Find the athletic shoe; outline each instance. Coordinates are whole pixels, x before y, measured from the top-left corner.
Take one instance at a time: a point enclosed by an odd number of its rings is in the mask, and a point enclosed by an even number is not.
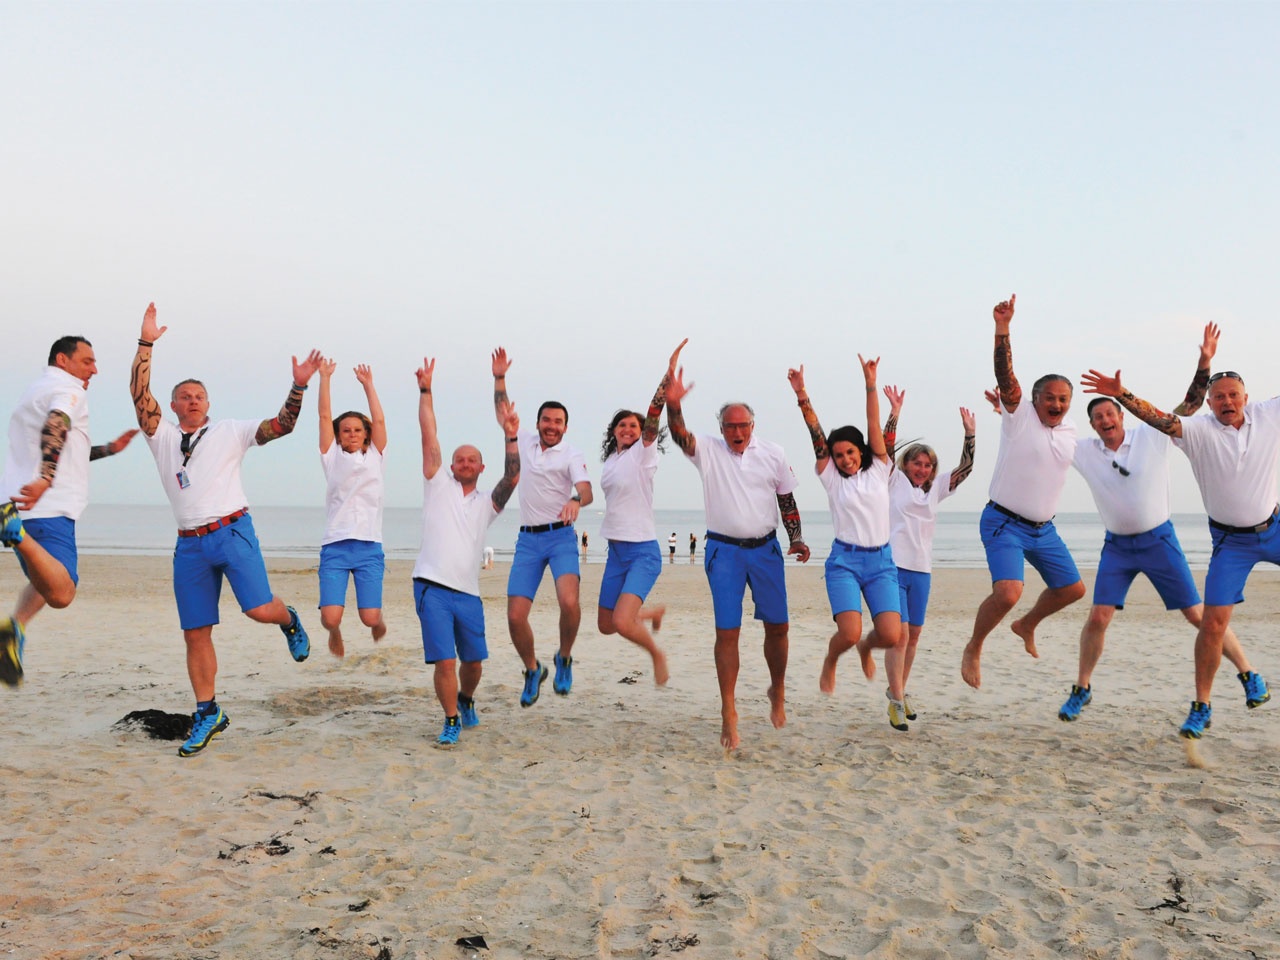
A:
[[[902,701],[896,701],[891,699],[888,707],[889,721],[891,726],[895,729],[901,731],[909,730],[905,711],[905,707]]]
[[[437,740],[437,745],[443,748],[449,748],[458,744],[459,740],[461,727],[458,717],[450,717],[445,720],[442,730]]]
[[[524,687],[520,699],[521,707],[531,707],[539,699],[541,686],[547,678],[548,670],[537,661],[534,669],[523,671],[524,677]]]
[[[0,622],[0,681],[11,687],[16,687],[22,684],[24,674],[22,660],[25,643],[24,631],[15,617]]]
[[[1083,707],[1089,704],[1092,698],[1091,686],[1083,687],[1073,684],[1068,698],[1061,708],[1058,715],[1061,721],[1073,721],[1078,718]]]
[[[1189,739],[1200,739],[1205,729],[1211,728],[1211,707],[1208,703],[1193,701],[1188,717],[1180,729],[1179,734],[1183,737]]]
[[[558,695],[564,696],[570,693],[573,682],[572,669],[573,661],[572,657],[564,658],[558,652],[554,655],[555,677],[553,683],[554,692]]]
[[[280,627],[287,641],[290,654],[296,662],[303,662],[308,658],[310,650],[309,638],[294,607],[286,607],[291,616],[291,623]]]
[[[910,721],[917,719],[917,715],[911,702],[905,691],[902,701],[906,719]],[[892,701],[892,695],[890,690],[886,687],[886,698]]]
[[[24,539],[24,531],[16,505],[11,500],[0,505],[0,544],[11,547],[16,545]]]
[[[461,726],[465,728],[472,728],[478,726],[480,722],[477,713],[474,699],[459,695],[458,700],[458,704]]]
[[[209,743],[215,737],[229,726],[229,719],[223,710],[219,707],[215,712],[207,714],[195,713],[190,734],[188,738],[178,751],[180,757],[190,757],[202,751]]]
[[[1268,687],[1264,678],[1255,672],[1250,671],[1236,674],[1244,687],[1247,707],[1251,709],[1266,703],[1271,697]]]

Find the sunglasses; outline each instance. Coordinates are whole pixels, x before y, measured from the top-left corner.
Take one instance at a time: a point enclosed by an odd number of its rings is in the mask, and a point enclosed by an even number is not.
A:
[[[1210,376],[1207,384],[1211,385],[1224,378],[1228,378],[1235,379],[1243,385],[1243,378],[1236,371],[1221,371]]]
[[[1122,477],[1130,477],[1131,471],[1120,465],[1117,461],[1113,460],[1111,465],[1118,471]]]

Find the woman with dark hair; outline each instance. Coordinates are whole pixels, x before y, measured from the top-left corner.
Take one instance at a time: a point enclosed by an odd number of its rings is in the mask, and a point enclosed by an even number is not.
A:
[[[879,421],[879,403],[875,378],[880,358],[865,360],[859,355],[866,386],[867,437],[855,426],[842,426],[825,436],[805,390],[803,367],[787,371],[813,442],[817,474],[828,496],[835,536],[825,568],[825,580],[836,630],[830,641],[820,678],[820,690],[829,695],[833,693],[838,658],[856,646],[867,678],[875,677],[872,649],[884,649],[885,668],[890,687],[889,722],[896,730],[908,730],[902,681],[903,654],[897,573],[889,543],[889,483],[892,467]],[[871,612],[874,627],[862,638],[862,598]]]
[[[605,514],[599,531],[608,543],[607,561],[601,584],[598,611],[598,629],[605,635],[619,634],[646,650],[652,658],[655,684],[664,686],[670,678],[665,655],[655,642],[645,621],[659,631],[665,607],[643,608],[644,601],[661,572],[662,560],[653,515],[653,485],[664,431],[659,427],[666,391],[687,338],[675,350],[645,416],[631,410],[619,410],[610,421],[602,443],[601,487],[605,496]]]

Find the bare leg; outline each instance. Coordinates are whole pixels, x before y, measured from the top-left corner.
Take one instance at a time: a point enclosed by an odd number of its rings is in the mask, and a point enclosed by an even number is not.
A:
[[[865,642],[874,648],[881,648],[885,649],[884,660],[890,694],[893,700],[899,701],[903,699],[905,689],[903,675],[906,646],[902,641],[902,627],[899,612],[894,609],[880,612],[873,620],[874,625]]]
[[[1023,582],[1018,580],[999,580],[994,582],[992,592],[981,604],[976,614],[972,637],[962,655],[961,675],[965,682],[976,689],[981,685],[980,659],[985,639],[1017,603],[1023,591]]]
[[[1011,623],[1011,630],[1023,640],[1026,652],[1035,658],[1039,658],[1035,642],[1035,628],[1047,617],[1084,597],[1086,590],[1082,581],[1078,581],[1074,584],[1056,589],[1046,589],[1041,592],[1032,608],[1027,614]]]
[[[31,591],[40,597],[42,602],[33,608],[27,617],[22,616],[22,608],[28,605],[25,601],[20,601],[19,610],[14,614],[24,624],[46,603],[56,609],[66,608],[75,599],[76,587],[67,569],[27,532],[22,541],[12,547],[25,563]]]
[[[23,588],[19,596],[18,603],[14,611],[14,616],[24,627],[38,613],[46,606],[46,600],[29,582]]]
[[[274,624],[287,627],[292,621],[292,616],[284,602],[277,597],[273,597],[269,603],[244,611],[245,615],[256,622],[267,624]]]
[[[1223,634],[1222,653],[1236,668],[1238,673],[1246,673],[1253,672],[1250,663],[1239,641],[1229,624],[1225,629]],[[1193,607],[1186,608],[1181,611],[1186,619],[1193,625],[1200,626],[1202,620],[1203,604],[1199,604]]]
[[[559,626],[560,645],[559,652],[563,659],[569,658],[579,630],[581,615],[579,597],[580,577],[573,574],[564,574],[556,579],[555,584],[560,611]]]
[[[768,693],[771,705],[770,718],[774,728],[781,728],[786,724],[785,703],[785,675],[789,652],[789,623],[773,624],[765,623],[764,653],[771,681]]]
[[[1232,606],[1215,606],[1205,605],[1203,615],[1195,646],[1195,676],[1196,698],[1199,702],[1207,703],[1211,702],[1212,685],[1221,661],[1223,653],[1224,634],[1228,628],[1232,610]]]
[[[340,627],[344,610],[341,605],[327,605],[320,608],[321,621],[322,625],[329,633],[329,639],[328,644],[331,654],[340,658],[344,657],[345,651],[344,643]]]
[[[922,629],[922,625],[902,623],[902,627],[906,643],[906,648],[903,666],[903,683],[904,693],[914,661]]]
[[[1091,609],[1085,624],[1082,629],[1080,639],[1077,685],[1083,689],[1090,687],[1092,673],[1100,659],[1103,651],[1106,631],[1115,613],[1115,606],[1094,604]]]
[[[381,608],[358,608],[359,613],[362,624],[371,628],[372,639],[376,644],[386,635],[387,629]]]
[[[189,677],[197,702],[215,700],[217,663],[216,654],[212,640],[213,625],[183,631],[186,648],[186,658]]]
[[[642,621],[642,599],[637,595],[623,592],[619,597],[612,614],[612,630],[636,644],[650,654],[653,665],[655,685],[662,686],[667,683],[669,676],[665,654],[656,644],[652,636]]]
[[[456,658],[452,658],[447,660],[437,661],[434,667],[434,686],[437,697],[444,711],[446,717],[454,717],[458,715],[458,702],[459,682]]]
[[[819,681],[820,691],[828,695],[833,694],[835,689],[837,663],[840,657],[856,646],[861,635],[861,610],[851,610],[835,615],[836,629],[829,642],[828,652],[824,660]],[[875,676],[875,666],[869,648],[864,651],[860,646],[858,650],[860,656],[864,673],[869,679]]]
[[[529,620],[532,603],[530,598],[512,595],[508,599],[508,626],[512,643],[526,670],[533,670],[537,664],[535,652],[534,636]]]
[[[727,751],[735,750],[741,745],[738,731],[735,693],[740,664],[739,645],[740,628],[728,629],[716,628],[715,662],[722,709],[722,724],[721,745]]]
[[[483,661],[462,661],[459,666],[459,689],[461,694],[468,698],[473,699],[481,678],[483,667]]]

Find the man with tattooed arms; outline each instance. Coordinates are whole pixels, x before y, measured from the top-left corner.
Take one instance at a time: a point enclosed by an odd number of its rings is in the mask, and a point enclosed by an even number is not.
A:
[[[294,660],[302,663],[309,655],[309,640],[295,610],[273,595],[241,482],[241,465],[248,450],[289,434],[294,429],[306,386],[324,358],[314,349],[301,363],[293,358],[293,384],[277,417],[265,420],[209,420],[210,403],[203,383],[193,379],[182,380],[172,390],[170,407],[177,417],[177,424],[163,420],[161,409],[149,389],[153,346],[168,328],[157,324],[154,303],[145,310],[131,377],[131,391],[139,425],[152,452],[179,529],[173,561],[174,591],[186,647],[188,673],[197,702],[190,736],[178,751],[185,758],[202,751],[230,722],[215,700],[217,661],[211,632],[219,621],[218,601],[224,575],[228,579],[244,614],[256,622],[279,624]]]
[[[986,507],[981,517],[980,530],[993,585],[991,594],[982,602],[976,616],[972,636],[963,653],[961,671],[964,681],[976,689],[981,685],[980,660],[984,640],[1020,600],[1023,591],[1025,562],[1030,562],[1047,584],[1029,612],[1011,624],[1012,631],[1022,640],[1026,652],[1036,658],[1035,629],[1042,620],[1083,597],[1086,591],[1076,565],[1052,522],[1075,453],[1076,429],[1065,419],[1072,400],[1072,384],[1064,375],[1047,374],[1033,384],[1030,405],[1024,404],[1021,385],[1014,374],[1009,333],[1017,296],[995,306],[994,368],[1002,406],[1000,443]]]
[[[130,429],[106,445],[91,446],[88,431],[87,387],[97,370],[93,346],[83,337],[65,336],[52,343],[45,372],[24,393],[10,419],[8,454],[0,481],[0,544],[14,549],[28,582],[21,592],[13,616],[0,621],[0,682],[16,687],[23,679],[24,628],[45,605],[63,609],[74,600],[78,581],[75,524],[88,502],[88,462],[123,451],[138,430]]]
[[[1118,369],[1113,377],[1092,369],[1081,378],[1086,392],[1116,399],[1127,411],[1168,436],[1187,456],[1200,489],[1209,524],[1213,551],[1205,581],[1204,608],[1195,645],[1195,698],[1179,735],[1197,740],[1211,724],[1211,690],[1224,653],[1231,654],[1226,639],[1233,607],[1244,600],[1244,585],[1253,566],[1262,561],[1280,565],[1280,525],[1277,521],[1277,458],[1280,453],[1280,397],[1250,404],[1242,377],[1234,371],[1218,372],[1207,379],[1210,415],[1193,417],[1162,412],[1123,387]],[[1254,708],[1271,699],[1263,678],[1241,667],[1247,707]]]
[[[750,585],[757,619],[764,623],[764,653],[770,676],[770,719],[776,729],[785,725],[785,673],[787,664],[789,623],[783,554],[776,535],[779,510],[791,545],[787,551],[806,563],[811,552],[802,537],[800,515],[792,492],[799,485],[780,445],[754,437],[754,415],[750,406],[741,402],[726,403],[719,411],[720,436],[691,434],[685,425],[681,404],[693,384],[683,384],[683,367],[667,386],[666,396],[670,436],[696,467],[702,479],[707,530],[704,540],[704,566],[712,594],[715,624],[715,661],[722,706],[721,744],[728,752],[740,746],[735,696],[739,665],[739,639],[745,590]]]

